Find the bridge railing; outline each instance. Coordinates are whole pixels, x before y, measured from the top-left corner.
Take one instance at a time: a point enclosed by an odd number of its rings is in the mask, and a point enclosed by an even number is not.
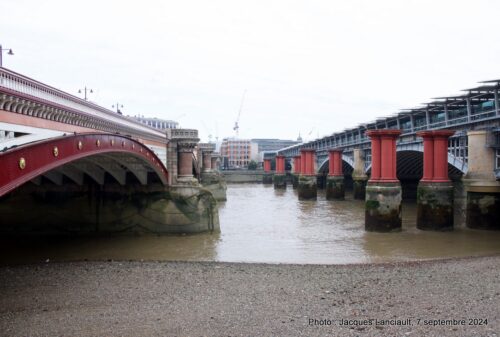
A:
[[[155,136],[165,138],[164,134],[160,131],[148,127],[140,123],[132,121],[112,111],[59,90],[25,76],[4,68],[0,67],[0,86],[9,90],[40,99],[51,103],[55,103],[61,106],[67,107],[101,119],[145,133]]]

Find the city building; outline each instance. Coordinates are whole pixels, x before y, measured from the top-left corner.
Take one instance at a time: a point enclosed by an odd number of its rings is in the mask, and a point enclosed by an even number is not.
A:
[[[301,142],[301,137],[300,140],[298,138],[296,141],[292,140],[272,139],[251,139],[251,142],[256,143],[258,146],[258,152],[269,151],[274,151],[290,146],[298,144]]]
[[[257,151],[252,159],[258,162],[263,162],[263,153],[268,151],[273,152],[278,150],[284,148],[302,143],[302,139],[299,134],[299,136],[296,141],[292,140],[272,139],[251,139],[252,143],[257,145]]]
[[[151,127],[162,130],[170,129],[174,129],[178,128],[179,124],[178,122],[171,120],[167,120],[161,119],[154,117],[134,116],[131,118],[133,118],[141,123],[142,123]]]
[[[247,139],[224,138],[221,145],[220,152],[223,159],[223,164],[224,168],[245,168],[252,159],[252,153],[255,153],[257,149],[256,144],[252,145],[251,141]]]

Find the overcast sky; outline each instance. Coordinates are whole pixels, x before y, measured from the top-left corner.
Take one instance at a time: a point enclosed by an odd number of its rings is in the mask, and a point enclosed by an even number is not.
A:
[[[124,105],[123,113],[178,120],[182,127],[199,129],[202,140],[207,141],[209,134],[220,139],[234,135],[233,126],[237,116],[243,92],[247,90],[239,124],[241,138],[296,138],[299,133],[308,140],[395,113],[400,109],[414,107],[435,97],[459,94],[460,90],[475,86],[478,81],[500,78],[500,1],[421,1],[289,1],[180,1],[111,1],[1,0],[0,5],[0,44],[15,51],[15,56],[4,55],[4,66],[73,94],[86,85],[95,91],[90,100],[109,108],[117,102]]]

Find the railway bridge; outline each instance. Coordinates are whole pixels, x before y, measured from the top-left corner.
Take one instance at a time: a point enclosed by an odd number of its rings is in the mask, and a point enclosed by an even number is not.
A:
[[[418,206],[417,226],[422,229],[441,230],[451,230],[454,224],[465,223],[469,228],[500,229],[500,103],[499,98],[500,80],[481,82],[479,86],[465,90],[462,95],[437,98],[419,107],[402,110],[394,115],[382,118],[312,141],[264,154],[264,183],[274,183],[276,188],[286,187],[285,167],[292,167],[291,175],[293,185],[298,188],[299,199],[316,199],[317,188],[326,188],[326,198],[331,199],[344,199],[345,186],[352,187],[354,198],[366,200],[366,229],[378,231],[400,230],[401,226],[401,201],[403,197],[416,198]]]

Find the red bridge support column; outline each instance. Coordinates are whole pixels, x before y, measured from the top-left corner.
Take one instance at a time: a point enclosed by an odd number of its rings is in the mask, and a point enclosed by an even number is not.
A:
[[[398,231],[401,230],[401,208],[402,192],[400,183],[396,175],[396,141],[401,133],[401,130],[385,129],[380,130],[371,130],[367,131],[367,135],[371,138],[372,152],[372,173],[366,188],[365,209],[365,230],[369,231],[384,232]]]
[[[273,175],[271,169],[271,159],[264,159],[263,164],[264,171],[263,180],[263,184],[272,184],[273,182]]]
[[[296,189],[298,186],[299,177],[301,173],[301,157],[300,155],[298,156],[293,157],[293,165],[292,184],[294,189]]]
[[[286,184],[285,163],[285,157],[281,155],[277,155],[276,158],[276,171],[273,177],[273,182],[275,190],[276,189],[282,189],[286,188]]]
[[[326,199],[331,200],[338,199],[342,200],[345,196],[344,177],[342,169],[342,150],[338,149],[329,150],[329,172],[326,183]]]
[[[301,172],[299,177],[298,186],[298,196],[300,200],[317,199],[317,184],[316,169],[315,165],[316,161],[316,151],[313,149],[301,149]]]
[[[454,131],[445,131],[428,131],[418,132],[417,136],[422,137],[424,146],[423,161],[423,176],[419,183],[417,191],[417,228],[424,230],[431,230],[444,231],[453,229],[453,186],[448,177],[448,138],[454,134]]]

